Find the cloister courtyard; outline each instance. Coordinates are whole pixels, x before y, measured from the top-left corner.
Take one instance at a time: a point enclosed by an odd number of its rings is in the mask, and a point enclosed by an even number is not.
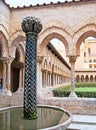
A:
[[[32,16],[39,18],[42,24],[42,28],[37,37],[37,50],[31,49],[34,45],[28,48],[32,50],[32,57],[34,57],[33,53],[36,53],[36,72],[32,74],[33,79],[36,78],[36,84],[37,104],[55,106],[65,109],[73,115],[73,119],[71,124],[68,128],[68,130],[96,130],[96,97],[78,97],[75,90],[76,83],[87,83],[96,84],[96,0],[78,0],[66,1],[62,2],[58,1],[57,3],[51,2],[47,5],[46,3],[33,5],[31,4],[28,6],[25,5],[21,7],[11,7],[6,1],[2,0],[0,2],[0,109],[7,107],[20,106],[24,104],[24,98],[25,72],[26,46],[26,41],[27,33],[22,30],[22,23],[23,19],[27,17]],[[70,85],[70,94],[66,97],[56,97],[53,95],[53,91],[58,88],[67,86],[65,85]],[[94,94],[96,90],[96,85],[94,88]],[[29,64],[35,61],[30,60]],[[93,87],[90,84],[89,88]],[[29,67],[27,67],[26,71],[27,71]],[[89,94],[92,92],[89,90]]]

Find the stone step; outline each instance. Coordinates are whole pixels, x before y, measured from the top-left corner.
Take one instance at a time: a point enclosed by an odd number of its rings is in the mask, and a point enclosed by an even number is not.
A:
[[[93,116],[89,115],[91,116],[87,115],[73,115],[73,119],[72,122],[77,123],[75,122],[80,123],[85,123],[88,124],[86,123],[90,124],[88,123],[92,124],[96,124],[96,116]]]
[[[73,119],[72,122],[67,129],[68,130],[96,130],[96,116],[80,115],[73,115]]]
[[[71,123],[71,125],[66,129],[69,130],[96,130],[96,125],[92,125],[88,124],[90,125],[86,124],[80,124],[78,123],[74,124],[76,123]]]

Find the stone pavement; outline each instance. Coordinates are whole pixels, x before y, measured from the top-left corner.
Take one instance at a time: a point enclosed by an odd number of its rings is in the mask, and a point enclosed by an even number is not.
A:
[[[96,114],[95,116],[85,115],[73,115],[73,119],[71,124],[70,125],[67,130],[96,130]]]

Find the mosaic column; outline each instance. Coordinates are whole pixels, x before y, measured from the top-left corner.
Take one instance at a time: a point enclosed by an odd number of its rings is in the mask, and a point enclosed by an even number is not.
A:
[[[71,92],[69,96],[70,97],[75,97],[73,98],[77,97],[77,96],[75,92],[75,65],[76,57],[74,56],[70,57],[69,56],[69,61],[71,65]]]
[[[24,118],[29,119],[36,119],[37,117],[37,105],[36,84],[37,84],[36,81],[36,73],[37,57],[37,38],[38,34],[42,29],[42,25],[40,20],[34,17],[31,16],[29,17],[24,18],[22,24],[22,28],[26,35],[26,50],[25,65],[25,69],[24,86]]]

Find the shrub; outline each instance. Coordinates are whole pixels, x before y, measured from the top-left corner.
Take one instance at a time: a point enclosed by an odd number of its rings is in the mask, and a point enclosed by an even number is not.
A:
[[[76,93],[78,97],[85,97],[92,98],[96,98],[96,89],[95,90],[94,87],[96,88],[96,84],[96,83],[76,83],[75,87],[76,85],[76,88],[81,88],[79,87],[84,88],[86,89],[81,90],[83,89],[79,90],[81,89],[76,89]],[[71,89],[71,86],[70,85],[66,85],[68,86],[61,87],[54,90],[53,91],[54,96],[57,97],[68,97],[71,91],[70,87]],[[93,90],[88,91],[90,90],[88,90],[89,87],[93,88]]]

